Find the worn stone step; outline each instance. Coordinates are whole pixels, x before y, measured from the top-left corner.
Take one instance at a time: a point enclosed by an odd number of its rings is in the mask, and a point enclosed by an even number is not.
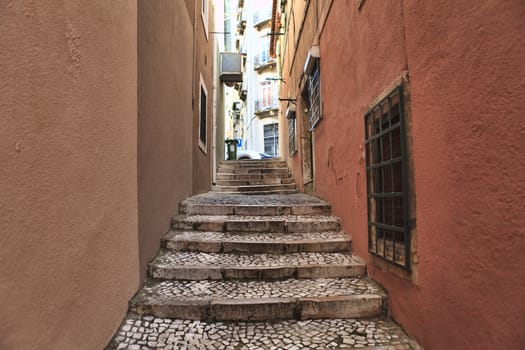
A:
[[[274,159],[246,160],[223,160],[219,161],[218,165],[238,165],[240,166],[256,164],[279,164],[282,166],[286,166],[286,161],[285,161],[280,158],[272,158]]]
[[[345,349],[409,350],[417,348],[417,344],[404,333],[402,329],[393,322],[382,318],[360,319],[279,320],[275,321],[230,322],[208,322],[204,321],[162,318],[149,315],[141,316],[130,313],[123,321],[107,350],[168,349],[204,349],[208,350],[263,349]]]
[[[256,168],[282,168],[287,167],[287,163],[283,161],[275,162],[262,161],[264,162],[253,162],[231,163],[228,162],[224,163],[219,163],[218,168],[219,169],[233,169]]]
[[[257,253],[280,254],[302,252],[349,252],[351,249],[351,240],[350,236],[342,232],[287,233],[254,233],[249,235],[240,233],[206,232],[197,231],[171,231],[163,237],[163,247],[174,250],[183,251],[197,251],[211,253]]]
[[[181,214],[173,217],[172,228],[178,230],[193,230],[206,231],[229,232],[311,232],[340,231],[340,222],[339,218],[332,216],[284,215],[264,216],[234,215],[193,215]]]
[[[246,196],[239,194],[228,194],[213,192],[192,196],[180,203],[180,214],[221,215],[256,215],[260,216],[273,215],[329,215],[331,212],[331,207],[327,202],[323,201],[318,198],[302,193],[283,195]]]
[[[273,168],[261,167],[250,167],[246,168],[225,169],[223,172],[219,167],[217,174],[234,174],[238,175],[245,174],[243,175],[254,174],[270,174],[289,175],[290,173],[288,167],[277,167]]]
[[[272,195],[279,194],[281,195],[294,194],[298,193],[297,189],[287,189],[283,190],[279,189],[279,190],[256,191],[251,191],[237,192],[239,191],[233,192],[216,192],[218,193],[233,194],[237,194],[241,193],[244,195],[251,196]]]
[[[232,186],[228,186],[212,185],[212,191],[219,192],[238,192],[242,193],[247,192],[264,192],[280,190],[295,190],[296,188],[295,182],[288,184],[280,184],[258,185],[252,185]]]
[[[216,173],[216,180],[247,180],[249,181],[265,179],[283,179],[292,178],[290,173],[286,174],[264,173],[241,174],[229,173]]]
[[[227,321],[269,320],[280,319],[356,318],[371,317],[381,315],[385,304],[386,296],[379,286],[365,278],[332,278],[312,280],[292,279],[277,281],[254,281],[224,280],[184,281],[173,280],[167,281],[150,280],[130,303],[130,311],[140,314],[148,314],[160,317],[181,317],[186,319],[216,321],[220,320]]]
[[[151,278],[190,280],[216,279],[255,279],[314,278],[334,278],[363,276],[366,270],[365,264],[356,256],[344,253],[311,253],[307,252],[284,254],[232,254],[218,253],[186,252],[163,250],[149,265],[149,274]]]
[[[233,186],[264,185],[273,185],[286,184],[290,184],[294,183],[294,179],[290,177],[284,178],[277,177],[275,178],[256,179],[250,180],[216,180],[216,185],[221,186]]]

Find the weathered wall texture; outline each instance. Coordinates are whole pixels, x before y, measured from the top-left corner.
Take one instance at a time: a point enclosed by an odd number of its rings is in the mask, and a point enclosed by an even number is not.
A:
[[[0,57],[0,228],[0,319],[0,348],[8,350],[34,349],[102,349],[119,323],[138,284],[138,274],[136,158],[136,90],[136,4],[132,1],[42,1],[0,1],[0,34],[2,43]]]
[[[171,217],[177,212],[179,201],[192,194],[192,145],[195,141],[191,134],[193,113],[191,102],[192,97],[193,27],[188,9],[183,2],[167,0],[139,0],[138,5],[138,192],[140,257],[141,275],[145,276],[147,263],[159,249],[160,237],[169,230]]]
[[[369,261],[369,274],[389,290],[392,316],[427,349],[517,349],[525,343],[525,274],[524,265],[525,237],[523,211],[520,205],[525,196],[525,165],[520,161],[525,151],[523,117],[525,109],[521,99],[525,94],[525,34],[525,4],[520,2],[472,1],[451,4],[444,1],[424,2],[413,0],[398,2],[365,1],[360,12],[354,1],[334,1],[321,41],[321,59],[323,119],[315,131],[315,194],[331,201],[335,214],[342,217],[344,230],[352,234],[355,252]],[[409,73],[411,101],[410,109],[416,203],[418,268],[417,284],[374,266],[367,250],[367,215],[364,146],[364,114],[372,101],[407,69]],[[300,156],[293,164],[295,173],[301,171]]]
[[[193,136],[193,193],[202,193],[210,190],[211,176],[212,143],[213,139],[212,135],[213,99],[212,72],[213,61],[214,59],[213,52],[213,34],[209,32],[213,30],[212,22],[213,14],[212,2],[208,0],[208,18],[203,19],[201,14],[202,10],[202,1],[196,1],[196,39],[195,74],[194,99]],[[199,98],[200,90],[200,85],[199,83],[201,76],[205,84],[207,91],[207,142],[204,148],[199,147],[199,138],[200,102]],[[207,28],[208,34],[206,35],[203,21],[207,21]]]

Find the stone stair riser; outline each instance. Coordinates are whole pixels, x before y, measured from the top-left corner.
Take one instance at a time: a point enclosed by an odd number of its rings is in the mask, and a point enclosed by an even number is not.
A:
[[[267,185],[271,185],[290,184],[294,183],[294,179],[290,177],[291,178],[272,178],[247,180],[217,180],[215,185],[222,186],[246,186]]]
[[[261,216],[284,215],[321,215],[323,216],[330,215],[331,211],[330,206],[326,205],[296,206],[242,206],[220,205],[202,205],[182,204],[180,208],[180,213],[184,214],[203,215],[250,215]]]
[[[290,174],[284,176],[281,174],[263,173],[265,174],[245,174],[223,173],[217,173],[217,180],[245,180],[250,181],[254,180],[275,179],[291,179]]]
[[[246,175],[254,175],[271,174],[279,176],[283,176],[290,175],[290,172],[288,168],[243,168],[239,169],[226,169],[222,172],[219,168],[218,174],[225,174]]]
[[[295,182],[291,184],[265,185],[258,185],[236,186],[224,186],[216,185],[212,186],[212,191],[223,192],[238,192],[241,194],[244,192],[259,192],[278,190],[292,190],[296,188]]]
[[[239,194],[246,195],[253,195],[257,196],[264,195],[287,194],[295,194],[299,192],[295,189],[288,189],[286,190],[279,190],[259,191],[254,191],[238,192],[214,191],[217,193],[230,194],[234,194],[241,195]]]
[[[177,230],[196,230],[205,231],[228,232],[268,232],[272,233],[279,232],[313,232],[336,231],[340,231],[340,226],[339,222],[335,220],[328,221],[320,221],[316,222],[312,221],[305,222],[297,221],[225,221],[191,221],[174,221],[172,227]]]
[[[190,300],[179,301],[167,303],[151,304],[131,303],[130,310],[140,315],[152,315],[158,317],[167,317],[206,321],[259,321],[281,319],[298,319],[302,320],[324,318],[362,318],[378,316],[382,313],[385,301],[380,295],[361,295],[357,296],[340,296],[309,298],[277,298],[243,299]]]
[[[164,241],[164,248],[180,251],[197,251],[211,253],[247,253],[260,254],[264,253],[271,254],[279,254],[305,252],[322,252],[326,253],[333,252],[351,252],[350,240],[339,239],[337,240],[315,241],[306,241],[294,240],[279,242],[241,241],[211,241],[207,240],[203,241],[191,240],[172,240]]]
[[[271,267],[267,266],[239,267],[232,266],[228,267],[188,266],[158,266],[150,263],[149,270],[150,277],[158,279],[193,280],[202,280],[207,279],[211,280],[230,279],[256,279],[271,280],[289,278],[295,278],[299,279],[306,278],[310,279],[317,278],[331,278],[354,277],[363,276],[366,272],[366,267],[360,264],[320,265],[288,266]]]
[[[257,168],[283,168],[287,166],[286,163],[256,163],[250,164],[252,163],[248,164],[219,164],[218,169],[225,169],[229,170]]]

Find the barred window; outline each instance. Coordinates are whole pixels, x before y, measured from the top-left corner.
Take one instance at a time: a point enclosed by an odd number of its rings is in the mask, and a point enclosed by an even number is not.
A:
[[[365,121],[368,216],[369,238],[369,251],[375,255],[387,260],[408,270],[410,269],[410,233],[409,220],[407,158],[405,120],[402,87],[399,86],[365,114]]]
[[[310,106],[309,121],[310,126],[310,130],[314,129],[318,123],[321,117],[322,112],[321,99],[321,90],[320,73],[320,69],[319,60],[317,60],[311,74],[309,75],[308,80],[308,94]]]

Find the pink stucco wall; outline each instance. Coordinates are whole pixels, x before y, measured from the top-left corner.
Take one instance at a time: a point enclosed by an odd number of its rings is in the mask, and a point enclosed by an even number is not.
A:
[[[525,93],[525,3],[516,2],[484,1],[451,2],[406,0],[401,2],[383,2],[365,1],[360,13],[354,1],[335,1],[321,40],[321,60],[324,118],[315,132],[316,193],[332,203],[335,214],[342,217],[344,229],[353,235],[353,246],[357,254],[368,259],[363,115],[370,103],[405,70],[409,71],[411,93],[412,135],[417,227],[418,283],[413,283],[369,264],[369,274],[388,289],[392,316],[427,349],[517,349],[525,345],[525,238],[523,210],[520,205],[525,197],[524,126],[525,105],[521,101]]]
[[[132,1],[0,1],[0,120],[0,320],[0,348],[8,350],[33,349],[100,349],[104,347],[119,323],[138,284],[136,121],[137,110],[136,59],[136,3]]]

